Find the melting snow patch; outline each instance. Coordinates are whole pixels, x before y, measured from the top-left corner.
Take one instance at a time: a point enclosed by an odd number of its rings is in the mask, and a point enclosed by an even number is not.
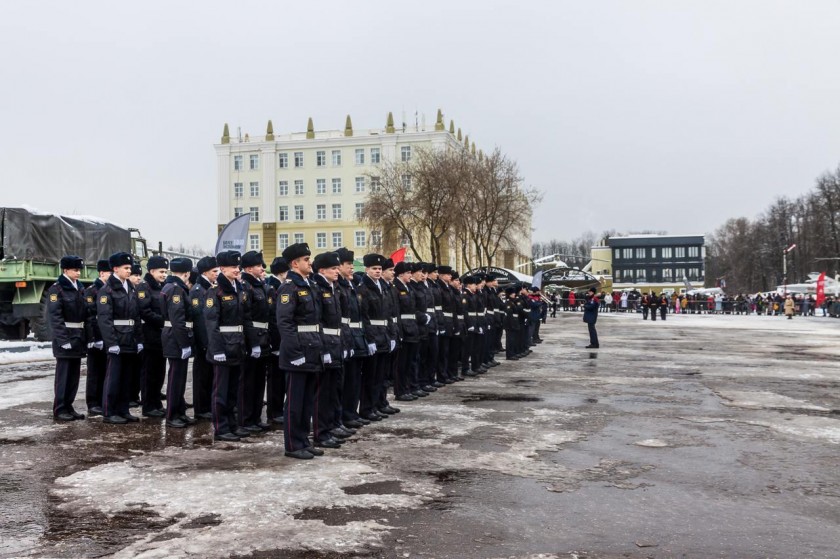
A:
[[[786,409],[805,410],[826,412],[831,411],[827,408],[811,404],[806,402],[771,392],[763,391],[759,392],[737,391],[718,391],[717,394],[724,400],[724,404],[731,407],[735,407],[751,409]]]
[[[662,440],[658,439],[646,439],[644,440],[638,441],[632,444],[639,446],[653,448],[662,448],[670,446],[668,443]]]

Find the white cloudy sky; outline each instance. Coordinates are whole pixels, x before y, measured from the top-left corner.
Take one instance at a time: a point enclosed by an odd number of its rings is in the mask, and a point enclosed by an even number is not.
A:
[[[310,115],[318,128],[341,128],[348,112],[358,128],[382,126],[387,112],[425,113],[430,121],[438,107],[486,151],[498,145],[518,162],[526,182],[545,191],[545,200],[535,213],[534,240],[573,238],[584,231],[657,229],[677,233],[711,232],[728,217],[756,215],[776,197],[810,190],[817,175],[840,164],[840,74],[838,70],[840,3],[833,0],[674,1],[406,1],[304,2],[17,2],[5,4],[0,22],[0,184],[3,205],[28,204],[47,211],[92,214],[140,228],[150,240],[211,247],[215,239],[216,208],[214,150],[224,123],[260,135],[270,117],[277,132],[302,131]]]

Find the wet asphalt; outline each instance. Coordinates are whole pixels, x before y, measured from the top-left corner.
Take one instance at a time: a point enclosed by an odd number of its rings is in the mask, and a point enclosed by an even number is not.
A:
[[[95,419],[56,425],[50,418],[51,362],[0,366],[0,557],[569,557],[585,558],[840,557],[840,321],[815,317],[787,322],[778,317],[672,316],[665,322],[643,322],[640,316],[604,316],[598,321],[602,350],[589,350],[580,314],[562,314],[542,327],[543,341],[526,360],[503,362],[482,377],[451,385],[420,401],[400,404],[402,413],[363,429],[340,449],[305,464],[282,457],[282,432],[271,432],[239,444],[213,442],[209,422],[184,430],[169,430],[157,419],[126,426],[108,426]],[[186,477],[207,474],[206,491],[178,492]],[[267,485],[242,475],[272,476]],[[214,500],[218,493],[228,491],[230,504]],[[149,477],[133,485],[135,470]],[[326,482],[342,478],[336,488]]]

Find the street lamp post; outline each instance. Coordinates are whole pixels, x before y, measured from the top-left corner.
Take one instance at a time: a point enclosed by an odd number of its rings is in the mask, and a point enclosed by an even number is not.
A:
[[[786,262],[787,254],[795,248],[797,244],[793,244],[787,248],[783,250],[783,291],[784,291],[783,295],[786,299],[787,293],[787,281]]]

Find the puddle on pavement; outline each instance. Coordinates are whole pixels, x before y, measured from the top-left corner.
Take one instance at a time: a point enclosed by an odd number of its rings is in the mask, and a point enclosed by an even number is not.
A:
[[[539,397],[521,394],[508,394],[486,393],[475,393],[462,398],[462,403],[467,403],[481,401],[492,401],[515,402],[537,402],[543,400]]]
[[[391,494],[409,494],[401,489],[401,482],[397,480],[392,481],[385,481],[368,483],[349,487],[342,488],[345,493],[349,495],[374,494],[378,495]]]
[[[294,519],[299,520],[319,520],[328,526],[342,526],[352,522],[375,520],[381,519],[385,513],[382,509],[375,509],[355,507],[314,507],[305,509],[302,511],[293,515]]]

